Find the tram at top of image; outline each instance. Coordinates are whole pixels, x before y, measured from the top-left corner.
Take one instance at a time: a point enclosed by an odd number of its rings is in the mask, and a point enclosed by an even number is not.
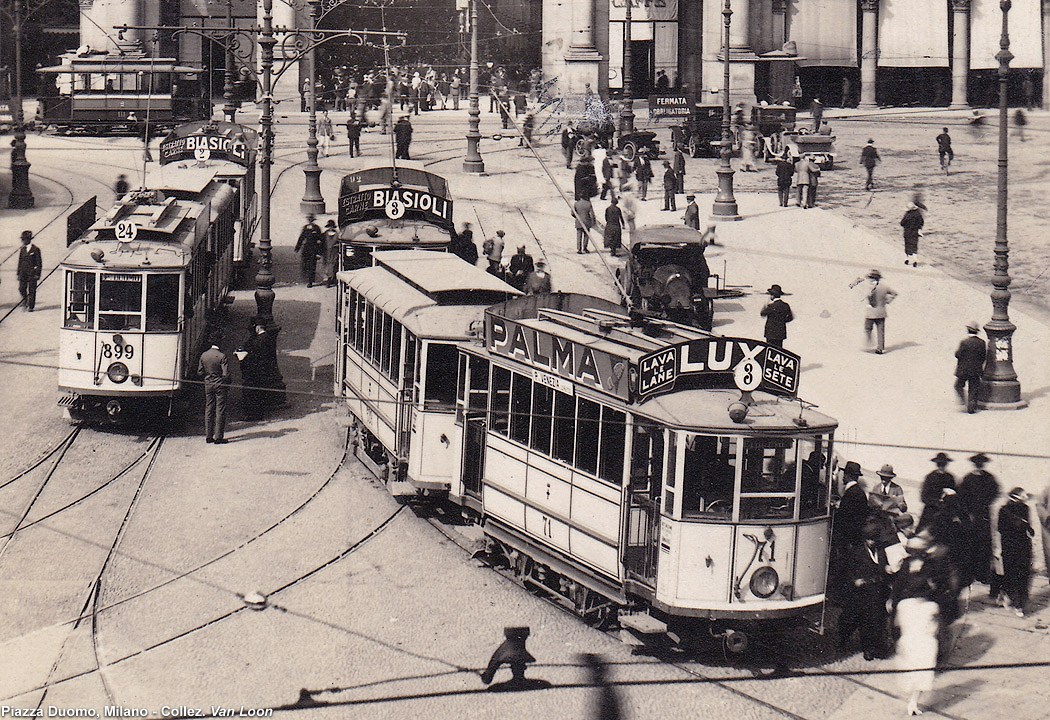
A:
[[[63,282],[63,323],[60,333],[58,382],[65,395],[58,401],[72,420],[144,420],[171,413],[171,400],[196,370],[196,363],[213,320],[224,305],[234,269],[233,255],[238,208],[235,188],[208,175],[181,176],[181,192],[147,189],[129,192],[96,222],[92,213],[60,266]]]
[[[211,104],[201,80],[202,68],[179,64],[175,58],[150,57],[142,54],[65,53],[60,65],[38,69],[43,85],[39,93],[41,113],[39,122],[52,126],[59,132],[76,132],[94,135],[117,133],[141,135],[147,128],[164,130],[185,122],[203,120],[211,115]]]
[[[362,168],[343,177],[338,200],[338,221],[341,250],[341,270],[350,270],[373,265],[372,252],[386,250],[413,249],[448,251],[453,229],[453,201],[445,178],[425,169],[421,162],[397,160],[396,164],[378,164]]]
[[[256,170],[258,147],[258,134],[253,128],[230,122],[208,120],[183,124],[173,129],[160,143],[158,164],[147,163],[145,186],[164,190],[168,196],[191,200],[201,191],[189,178],[196,176],[213,179],[231,186],[235,194],[235,242],[233,248],[233,260],[236,271],[243,276],[251,262],[254,234],[258,225],[259,200],[256,190]]]
[[[374,265],[338,273],[337,334],[339,345],[336,353],[335,396],[344,398],[354,419],[354,452],[374,473],[390,481],[395,494],[415,494],[417,490],[448,491],[458,450],[452,445],[455,417],[457,343],[469,340],[479,327],[486,307],[520,293],[516,289],[453,254],[419,250],[382,250],[370,254]]]

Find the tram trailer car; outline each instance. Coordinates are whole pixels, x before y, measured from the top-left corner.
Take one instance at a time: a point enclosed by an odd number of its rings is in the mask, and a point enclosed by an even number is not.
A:
[[[801,359],[757,340],[725,337],[659,320],[639,327],[616,306],[593,297],[553,295],[512,299],[485,312],[484,342],[461,342],[454,444],[461,458],[448,495],[480,520],[493,551],[524,583],[543,588],[595,624],[617,619],[642,636],[719,634],[737,651],[746,647],[749,628],[799,621],[823,607],[830,543],[830,465],[836,421],[795,400]]]
[[[192,201],[167,197],[160,191],[136,191],[127,195],[82,234],[60,266],[64,282],[63,317],[59,348],[59,389],[66,394],[58,401],[72,420],[107,420],[113,422],[170,413],[172,398],[195,372],[211,320],[221,307],[229,287],[233,264],[235,197],[231,186],[210,180]]]
[[[345,399],[351,416],[355,454],[378,476],[389,481],[393,494],[447,493],[459,450],[454,444],[458,343],[470,340],[480,330],[485,307],[521,293],[499,279],[451,254],[420,250],[386,250],[370,254],[376,265],[338,273],[338,343],[334,393]]]
[[[193,189],[177,178],[184,175],[207,175],[232,187],[235,193],[235,242],[233,246],[233,260],[236,273],[243,279],[249,268],[254,245],[252,240],[258,223],[258,196],[256,192],[256,171],[258,134],[253,128],[229,122],[208,120],[180,125],[161,141],[157,165],[148,164],[146,187],[164,189],[169,195],[192,200],[199,188]]]
[[[453,202],[446,179],[427,170],[421,162],[401,161],[395,166],[380,164],[363,168],[347,175],[342,179],[338,204],[338,224],[340,231],[341,258],[340,269],[349,270],[375,265],[372,254],[377,251],[419,249],[448,252],[453,228]]]

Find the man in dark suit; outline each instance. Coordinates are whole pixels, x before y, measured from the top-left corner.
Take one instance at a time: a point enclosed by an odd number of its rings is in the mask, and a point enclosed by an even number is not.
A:
[[[847,600],[843,605],[843,610],[838,620],[839,648],[845,647],[852,635],[859,629],[864,659],[869,661],[888,656],[886,601],[889,595],[888,561],[884,550],[874,542],[878,534],[877,522],[872,518],[863,523],[860,533],[862,539],[850,545],[846,560],[846,572]]]
[[[663,180],[664,188],[664,211],[675,211],[676,207],[675,196],[678,184],[677,175],[669,162],[664,161],[664,176]]]
[[[19,291],[26,311],[31,312],[35,309],[36,290],[37,284],[41,275],[42,265],[42,258],[40,249],[32,243],[33,238],[32,231],[22,231],[21,237],[22,247],[20,248],[17,269],[17,277],[19,284]]]
[[[930,460],[935,463],[936,469],[932,471],[925,477],[921,490],[921,500],[925,505],[940,500],[946,487],[955,490],[956,484],[955,477],[945,469],[952,459],[943,452],[940,452]]]
[[[782,348],[786,335],[786,325],[793,320],[793,314],[789,304],[782,300],[783,291],[778,284],[774,284],[767,291],[771,299],[761,310],[760,315],[766,318],[764,333],[767,343],[778,348]]]
[[[986,356],[986,344],[979,336],[979,327],[976,321],[967,324],[968,335],[961,342],[955,354],[957,360],[955,388],[960,400],[971,414],[977,411],[978,394]]]
[[[958,491],[958,496],[960,503],[969,516],[973,531],[973,558],[972,575],[978,581],[992,585],[993,573],[991,568],[992,546],[990,508],[1001,492],[996,477],[983,467],[991,459],[983,453],[977,453],[969,458],[975,468],[961,480]],[[995,591],[993,598],[999,594]]]
[[[690,194],[686,196],[687,204],[684,217],[684,224],[692,229],[699,231],[700,227],[699,211],[698,206],[695,200],[695,195]]]
[[[224,444],[228,441],[224,437],[226,418],[226,401],[230,378],[229,362],[225,355],[214,342],[201,356],[198,367],[198,374],[204,376],[205,406],[205,427],[207,443]]]
[[[862,472],[859,463],[850,460],[842,469],[842,492],[834,519],[834,536],[843,541],[852,543],[861,540],[861,532],[864,523],[869,513],[869,508],[866,494],[859,482]]]

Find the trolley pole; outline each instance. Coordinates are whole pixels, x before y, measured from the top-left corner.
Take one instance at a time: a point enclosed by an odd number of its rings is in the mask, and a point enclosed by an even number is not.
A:
[[[308,102],[308,118],[307,163],[304,168],[305,188],[299,209],[304,213],[321,214],[325,213],[325,204],[320,187],[320,176],[322,171],[317,162],[318,152],[317,125],[316,112],[317,106],[316,43],[311,43],[307,55],[309,71],[310,92]],[[311,35],[317,30],[320,0],[308,0],[307,4],[309,10]]]
[[[235,62],[232,43],[228,42],[225,45],[225,59],[224,90],[223,94],[224,100],[223,112],[227,122],[234,123],[237,107],[233,99],[234,67]],[[227,27],[231,34],[234,28],[232,10],[233,0],[226,0],[226,13]]]
[[[479,97],[478,33],[477,0],[471,0],[471,58],[469,80],[469,129],[466,137],[467,145],[467,150],[462,169],[466,172],[480,174],[485,172],[484,162],[479,147],[481,137],[479,129],[479,118],[480,114]]]
[[[1008,186],[1008,135],[1009,125],[1007,95],[1009,64],[1013,57],[1009,50],[1008,13],[1012,5],[1011,0],[999,0],[1002,16],[1001,48],[996,57],[999,62],[998,74],[999,86],[999,117],[997,203],[997,218],[991,299],[993,307],[992,319],[984,327],[988,340],[985,365],[981,385],[981,407],[985,409],[1019,409],[1027,406],[1027,402],[1021,398],[1020,385],[1013,367],[1013,355],[1012,336],[1017,327],[1009,321],[1008,308],[1011,295],[1008,289],[1011,281],[1008,271],[1009,263],[1009,249],[1007,235]]]
[[[718,184],[716,196],[713,203],[711,219],[715,221],[741,221],[734,193],[734,173],[731,163],[732,140],[730,130],[730,27],[732,11],[729,0],[725,0],[723,9],[724,37],[722,50],[724,75],[723,82],[723,103],[722,132],[720,152],[720,164],[716,171]]]
[[[14,36],[15,48],[14,96],[12,100],[12,115],[15,133],[12,141],[11,162],[11,189],[8,200],[9,207],[15,209],[26,209],[34,207],[35,201],[29,182],[29,172],[30,164],[26,158],[26,138],[22,91],[22,47],[23,19],[23,0],[14,0],[12,31]]]

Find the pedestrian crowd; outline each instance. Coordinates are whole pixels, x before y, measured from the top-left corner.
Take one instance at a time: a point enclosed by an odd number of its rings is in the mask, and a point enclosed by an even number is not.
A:
[[[883,465],[866,488],[863,484],[861,466],[852,460],[843,466],[833,526],[828,600],[840,609],[837,624],[839,649],[847,648],[857,633],[865,660],[894,656],[908,697],[908,712],[918,715],[921,693],[931,689],[936,665],[950,638],[950,628],[963,614],[961,597],[975,582],[988,586],[990,600],[1024,618],[1029,600],[1035,530],[1026,490],[1016,486],[1003,497],[997,478],[985,468],[992,459],[982,452],[969,457],[973,469],[959,481],[947,468],[954,460],[943,451],[930,458],[935,467],[923,480],[920,495],[922,506],[918,519],[910,511],[892,465]],[[1044,550],[1050,545],[1050,484],[1034,507],[1043,531]]]

